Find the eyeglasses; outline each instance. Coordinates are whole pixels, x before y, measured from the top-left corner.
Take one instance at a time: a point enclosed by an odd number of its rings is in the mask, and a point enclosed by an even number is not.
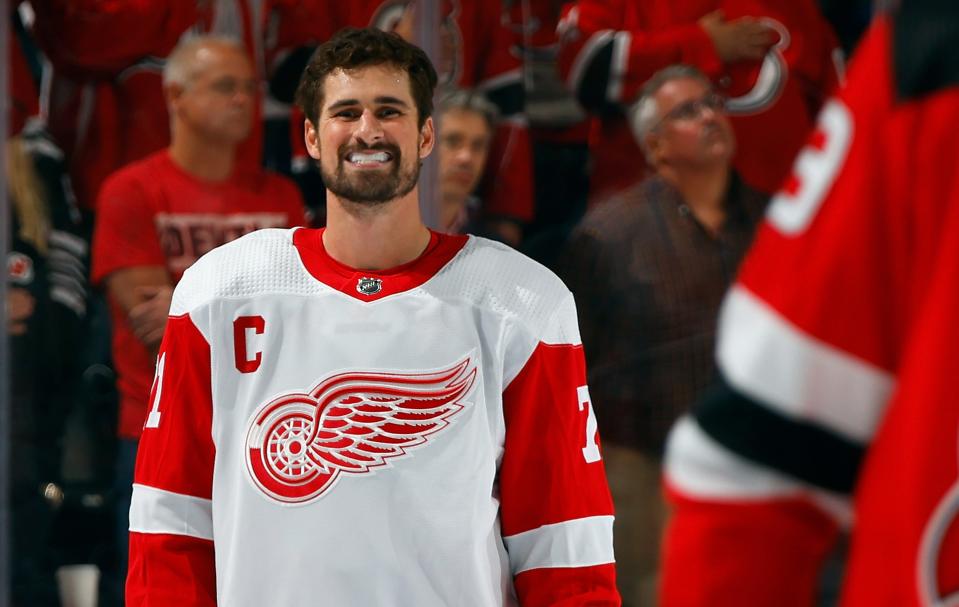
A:
[[[220,95],[228,97],[232,97],[240,91],[252,97],[256,96],[259,86],[257,81],[252,79],[246,80],[242,80],[231,77],[222,77],[211,82],[208,86],[209,89]]]
[[[726,101],[725,97],[715,92],[710,92],[700,98],[689,100],[678,105],[673,108],[662,117],[652,130],[658,129],[661,125],[668,121],[689,121],[699,118],[706,109],[715,112],[719,112],[725,109]]]

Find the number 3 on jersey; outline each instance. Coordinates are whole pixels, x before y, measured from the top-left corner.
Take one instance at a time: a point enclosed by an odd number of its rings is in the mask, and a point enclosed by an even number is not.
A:
[[[592,463],[602,460],[601,455],[596,439],[598,427],[588,390],[588,386],[584,385],[577,388],[577,397],[579,412],[585,408],[587,412],[585,445],[582,449],[582,453],[584,458],[587,463]]]
[[[817,132],[796,159],[794,166],[795,187],[782,189],[770,202],[768,218],[772,224],[785,235],[795,236],[803,232],[812,221],[845,161],[853,137],[853,124],[849,110],[840,100],[834,99],[826,104],[820,114]]]
[[[154,396],[151,400],[152,406],[145,424],[143,428],[158,428],[161,416],[159,409],[162,387],[162,381],[165,363],[165,353],[158,358],[156,372],[151,392]]]

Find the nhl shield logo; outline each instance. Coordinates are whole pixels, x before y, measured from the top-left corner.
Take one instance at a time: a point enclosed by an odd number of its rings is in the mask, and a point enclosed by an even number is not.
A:
[[[359,278],[356,288],[358,292],[364,295],[373,295],[379,293],[382,289],[382,281],[377,278],[367,277]]]

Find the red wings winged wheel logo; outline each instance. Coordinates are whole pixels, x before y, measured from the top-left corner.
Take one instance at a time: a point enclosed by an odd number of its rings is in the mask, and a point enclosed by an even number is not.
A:
[[[449,419],[464,408],[463,400],[474,385],[476,365],[469,358],[441,371],[412,374],[373,372],[344,372],[328,377],[307,393],[285,394],[263,405],[252,417],[246,439],[247,469],[255,485],[271,498],[286,504],[303,504],[318,498],[333,487],[342,473],[363,474],[389,464],[390,459],[407,455],[410,450],[425,444],[430,436],[449,425]]]

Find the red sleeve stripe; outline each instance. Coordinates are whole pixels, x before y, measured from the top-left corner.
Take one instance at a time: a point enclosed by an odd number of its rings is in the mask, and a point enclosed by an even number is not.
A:
[[[504,538],[510,561],[511,571],[514,576],[529,569],[585,567],[614,563],[612,535],[613,516],[591,516],[542,526],[538,528]]]
[[[858,442],[867,442],[875,431],[893,387],[893,376],[880,368],[838,350],[802,331],[740,284],[731,290],[724,303],[720,319],[717,354],[719,366],[731,386],[789,418],[815,423]]]
[[[213,541],[212,509],[212,500],[170,492],[140,484],[134,484],[130,512],[130,531],[148,534],[167,534],[193,537]]]
[[[752,462],[727,449],[704,432],[694,419],[686,415],[678,421],[669,438],[664,466],[666,482],[669,491],[687,498],[720,502],[806,498],[818,505],[842,525],[851,524],[852,503],[847,497],[810,486],[773,469]]]

